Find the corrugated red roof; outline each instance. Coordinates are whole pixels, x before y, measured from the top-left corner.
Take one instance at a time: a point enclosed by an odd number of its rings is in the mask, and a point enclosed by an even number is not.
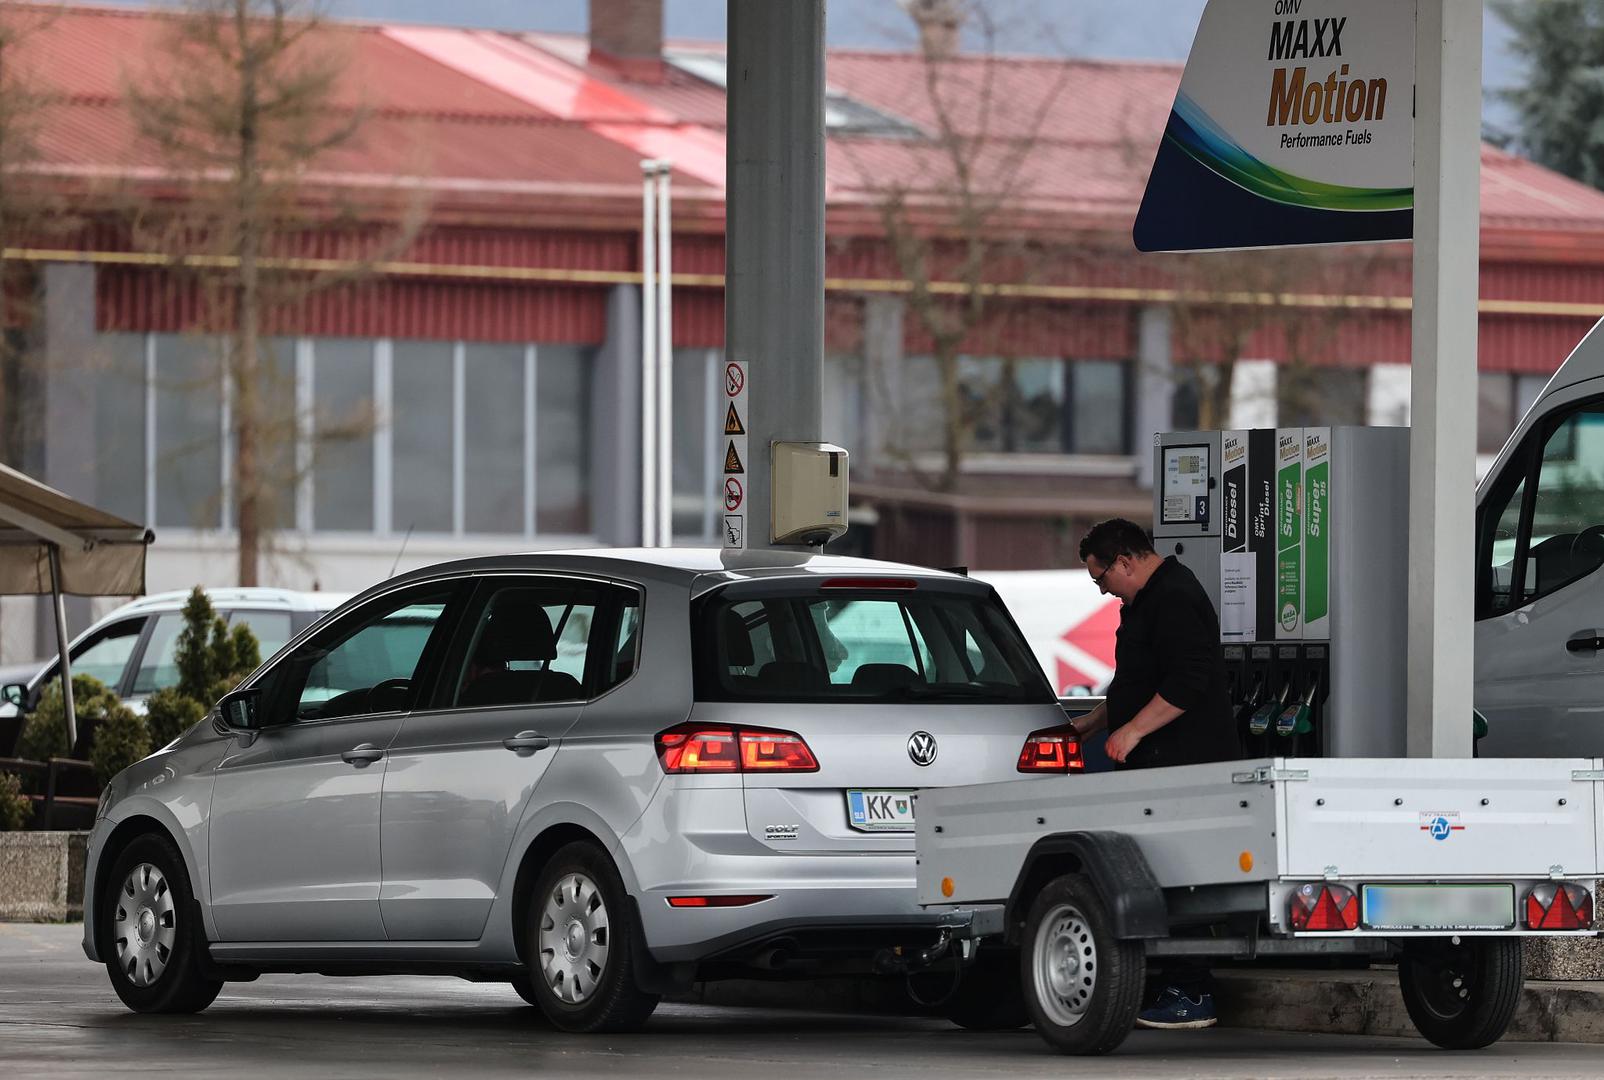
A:
[[[441,202],[496,205],[553,192],[599,200],[638,193],[642,158],[674,158],[678,197],[722,202],[724,90],[675,68],[659,84],[632,81],[610,66],[589,63],[582,37],[336,22],[311,46],[343,58],[340,106],[371,112],[358,140],[329,154],[316,170],[335,184],[391,184],[401,177],[420,182]],[[934,136],[946,129],[979,146],[975,166],[983,187],[1007,192],[1018,208],[1072,227],[1129,228],[1183,67],[1179,64],[965,56],[942,62],[933,81],[923,57],[903,51],[832,50],[826,63],[829,87]],[[30,83],[59,91],[41,144],[49,168],[92,175],[156,175],[165,164],[136,134],[120,99],[129,83],[145,85],[167,64],[162,37],[173,17],[157,11],[8,5],[14,11],[43,13],[36,31],[6,58],[27,73]],[[1490,146],[1483,151],[1483,227],[1513,234],[1573,234],[1558,245],[1589,243],[1573,235],[1604,231],[1604,194]],[[857,134],[832,136],[827,153],[828,194],[834,209],[874,203],[889,188],[937,202],[949,188],[950,162],[934,138],[899,138]],[[685,48],[717,52],[717,45],[686,43]]]

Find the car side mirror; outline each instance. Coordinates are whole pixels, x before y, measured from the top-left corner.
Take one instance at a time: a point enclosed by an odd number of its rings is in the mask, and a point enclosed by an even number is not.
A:
[[[25,684],[12,683],[0,687],[0,703],[12,705],[20,709],[24,708],[27,696],[27,688]]]
[[[224,723],[232,732],[255,733],[262,729],[261,704],[263,695],[261,689],[253,687],[234,691],[224,695],[218,704],[219,715]]]

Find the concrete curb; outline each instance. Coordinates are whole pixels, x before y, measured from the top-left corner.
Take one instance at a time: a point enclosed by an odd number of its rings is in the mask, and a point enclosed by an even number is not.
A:
[[[88,832],[0,832],[0,921],[67,921],[82,919],[84,879]]]
[[[1394,969],[1378,968],[1369,971],[1347,972],[1265,971],[1216,973],[1216,998],[1222,1025],[1265,1030],[1419,1037],[1404,1008]],[[1528,980],[1519,1009],[1505,1040],[1532,1042],[1604,1043],[1604,982],[1560,982]]]
[[[1420,1037],[1406,1013],[1393,968],[1381,967],[1367,971],[1216,971],[1216,998],[1223,1027],[1308,1033]],[[804,982],[735,980],[700,984],[671,1000],[722,1006],[744,1006],[877,1015],[917,1015],[930,1013],[910,1003],[900,980],[836,978]],[[1604,982],[1566,982],[1529,980],[1506,1041],[1604,1044]]]

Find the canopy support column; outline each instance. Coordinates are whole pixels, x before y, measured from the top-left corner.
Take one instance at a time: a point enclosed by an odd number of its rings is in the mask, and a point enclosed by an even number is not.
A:
[[[61,568],[60,547],[53,542],[47,545],[51,581],[51,591],[58,649],[59,666],[68,739],[67,757],[72,755],[77,743],[77,729],[74,699],[73,695],[63,594],[61,590]]]

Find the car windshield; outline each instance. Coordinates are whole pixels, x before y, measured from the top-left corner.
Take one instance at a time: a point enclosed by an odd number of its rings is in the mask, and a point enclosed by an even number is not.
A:
[[[697,695],[700,700],[798,702],[961,703],[1041,703],[1055,700],[1042,673],[998,600],[974,594],[914,589],[893,591],[855,590],[829,594],[713,597],[697,606]]]

